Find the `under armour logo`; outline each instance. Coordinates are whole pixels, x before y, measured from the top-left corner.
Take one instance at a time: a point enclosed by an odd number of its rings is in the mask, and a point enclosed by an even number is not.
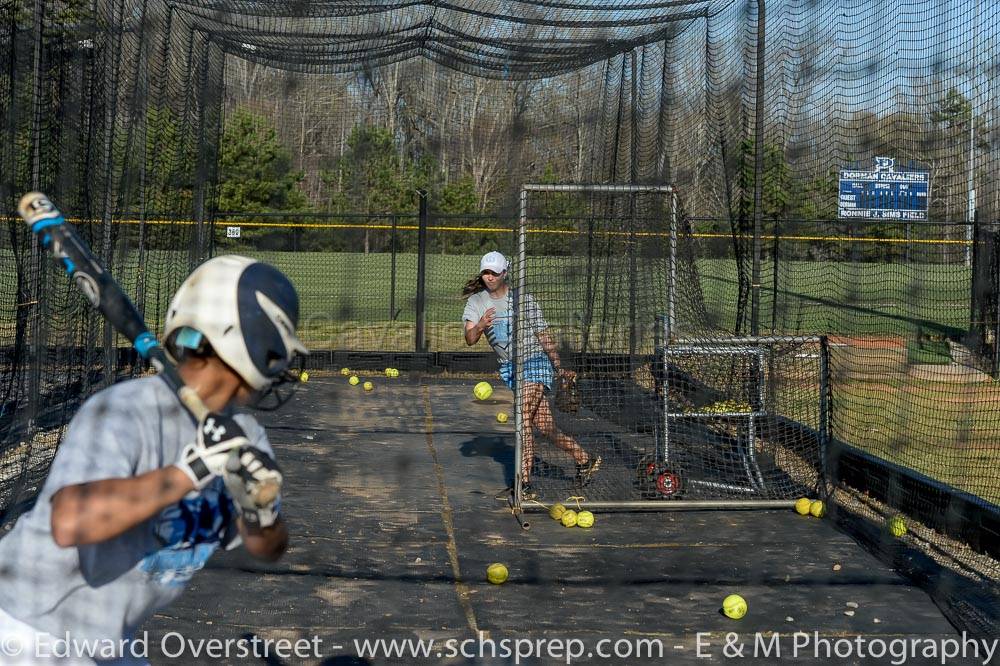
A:
[[[216,425],[215,419],[213,417],[209,417],[205,422],[203,428],[203,432],[214,442],[219,442],[226,435],[226,428],[222,425]]]

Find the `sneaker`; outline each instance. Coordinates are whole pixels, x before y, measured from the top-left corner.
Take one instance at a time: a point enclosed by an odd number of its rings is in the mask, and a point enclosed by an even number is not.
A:
[[[577,484],[581,487],[588,486],[593,477],[599,470],[603,459],[599,456],[593,456],[589,458],[588,462],[576,465],[576,475],[575,479]]]

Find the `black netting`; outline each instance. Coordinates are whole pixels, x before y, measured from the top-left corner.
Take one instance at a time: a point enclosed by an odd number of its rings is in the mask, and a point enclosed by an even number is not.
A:
[[[459,292],[487,249],[516,256],[521,187],[527,183],[620,183],[674,187],[679,212],[661,202],[631,205],[627,196],[597,205],[550,197],[544,217],[554,234],[532,237],[528,257],[548,257],[531,279],[581,372],[582,394],[628,402],[617,414],[639,457],[662,454],[671,427],[703,418],[725,455],[714,469],[706,451],[688,448],[686,461],[743,488],[748,451],[779,490],[754,495],[785,498],[815,485],[818,463],[838,489],[881,501],[872,521],[899,511],[940,539],[953,538],[995,558],[1000,497],[997,394],[1000,275],[996,236],[998,214],[996,70],[998,6],[981,2],[831,0],[606,2],[311,2],[11,0],[0,5],[0,191],[6,204],[6,244],[0,251],[0,513],[13,516],[33,497],[75,406],[96,389],[138,371],[133,356],[39,252],[12,210],[23,191],[43,189],[67,214],[158,330],[172,290],[207,255],[236,251],[270,261],[287,271],[303,293],[303,326],[308,343],[339,368],[339,354],[413,355],[429,368],[464,351]],[[926,221],[838,219],[838,170],[869,167],[877,156],[930,174]],[[673,426],[660,426],[664,402],[653,371],[659,350],[667,358],[660,388],[687,382],[699,392]],[[663,352],[667,340],[697,340],[703,349],[720,339],[758,339],[701,364]],[[566,319],[545,291],[567,283],[582,290],[583,319]],[[786,397],[744,410],[748,384]],[[664,247],[662,235],[631,237],[651,221],[660,235],[677,219],[677,247]],[[823,460],[805,442],[826,427],[830,458]],[[615,223],[630,245],[614,247],[600,226]],[[692,415],[726,405],[738,407],[733,417]],[[998,576],[994,559],[973,567],[987,580]],[[830,361],[825,385],[815,357]],[[767,413],[750,427],[746,414]]]
[[[826,346],[820,338],[734,338],[708,311],[691,225],[674,192],[621,187],[614,191],[536,186],[525,191],[524,250],[515,265],[512,285],[533,300],[518,322],[521,349],[516,354],[517,381],[540,383],[547,379],[533,368],[546,357],[575,372],[580,406],[572,411],[541,408],[532,419],[542,437],[523,435],[520,442],[523,455],[531,460],[532,488],[551,502],[578,496],[589,502],[624,503],[646,500],[718,501],[719,505],[799,498],[820,491],[826,433]],[[575,463],[582,461],[577,447],[602,460],[601,472],[585,485],[575,474]],[[574,217],[550,217],[553,209],[575,212]],[[548,349],[533,342],[534,337],[550,339]],[[537,318],[544,320],[545,332],[539,335]]]

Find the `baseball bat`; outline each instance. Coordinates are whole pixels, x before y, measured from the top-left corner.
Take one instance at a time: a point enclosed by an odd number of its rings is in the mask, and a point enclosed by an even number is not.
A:
[[[42,244],[63,267],[92,306],[99,311],[114,328],[129,340],[141,357],[147,360],[165,379],[190,414],[200,423],[209,412],[197,392],[186,385],[155,336],[148,329],[139,311],[117,282],[105,269],[73,226],[43,193],[31,192],[21,198],[18,208],[19,213]],[[278,487],[269,485],[261,488],[255,500],[263,505],[276,498]]]

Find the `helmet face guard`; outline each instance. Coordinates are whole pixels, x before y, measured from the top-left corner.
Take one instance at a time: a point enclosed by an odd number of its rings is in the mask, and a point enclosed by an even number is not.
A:
[[[296,353],[286,369],[265,388],[255,391],[252,395],[246,406],[252,409],[260,411],[275,411],[288,402],[295,394],[302,383],[301,377],[305,366],[305,356]]]

